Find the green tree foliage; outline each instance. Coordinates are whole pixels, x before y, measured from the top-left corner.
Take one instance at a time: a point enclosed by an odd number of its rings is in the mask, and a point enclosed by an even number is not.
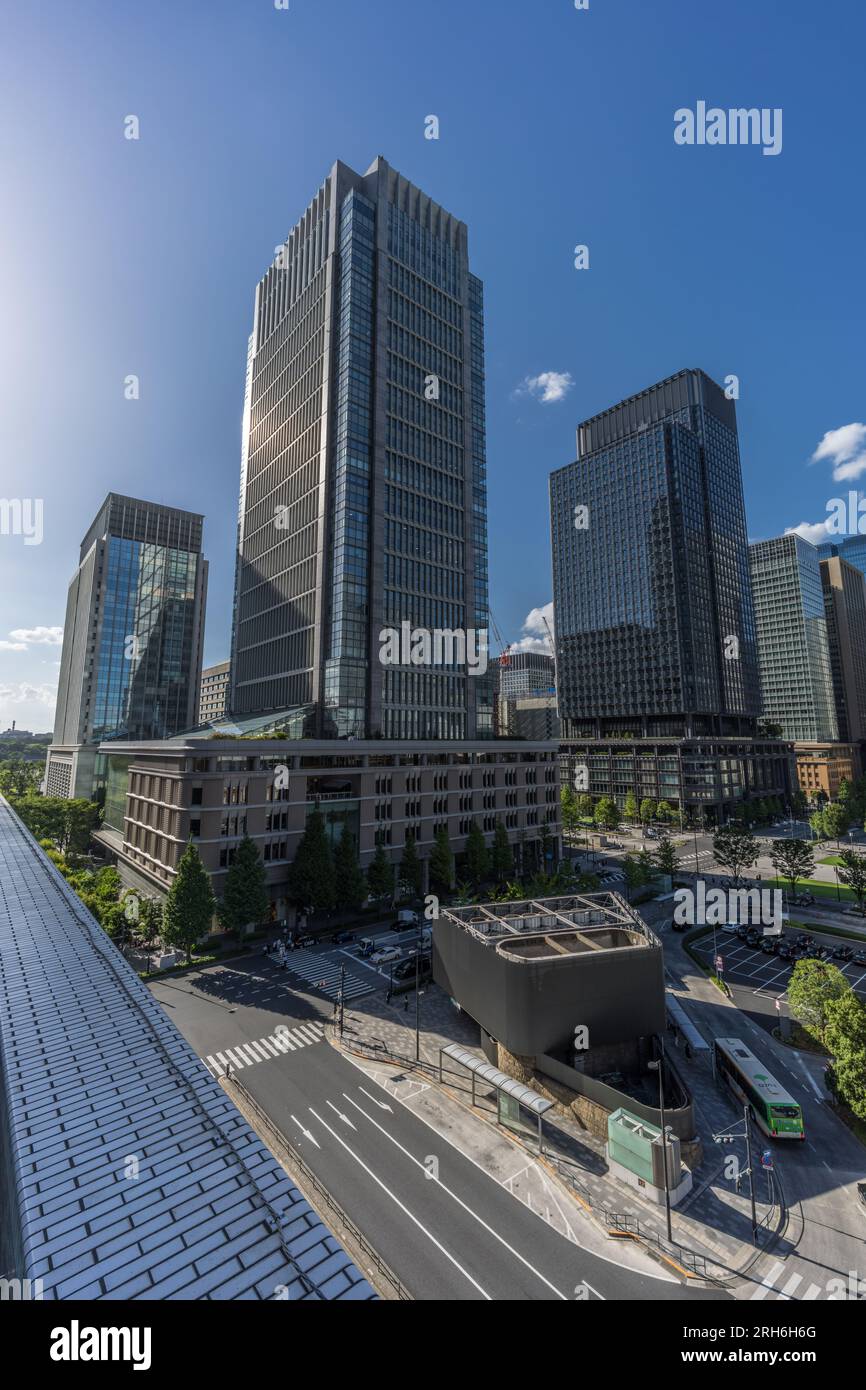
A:
[[[27,761],[19,756],[0,762],[0,794],[10,800],[37,794],[43,773],[42,763]]]
[[[594,817],[594,801],[592,795],[585,793],[578,798],[578,808],[580,817],[585,820]]]
[[[623,815],[626,821],[633,823],[638,820],[639,816],[638,802],[633,791],[630,791],[625,798],[623,809]]]
[[[577,797],[570,784],[566,784],[561,787],[560,793],[562,826],[565,831],[572,832],[577,828],[580,814]]]
[[[367,896],[368,889],[366,876],[360,866],[355,838],[345,827],[334,854],[336,899],[338,908],[346,908],[355,912],[360,910]]]
[[[177,872],[166,897],[163,918],[163,938],[167,945],[185,952],[187,963],[191,962],[193,949],[209,930],[216,908],[216,904],[209,877],[196,847],[190,842],[179,862]]]
[[[82,799],[53,798],[31,795],[15,800],[9,798],[13,808],[37,840],[48,839],[63,853],[85,853],[88,848],[92,834],[99,824],[101,817],[100,809],[96,804]]]
[[[640,819],[642,824],[647,824],[655,818],[657,809],[655,801],[650,798],[643,798],[640,804]]]
[[[441,827],[436,833],[430,859],[429,873],[430,877],[430,885],[435,894],[444,895],[450,892],[454,881],[454,859],[446,827]]]
[[[505,883],[514,870],[514,859],[506,828],[502,820],[497,819],[493,842],[490,852],[490,871],[497,885]]]
[[[322,813],[316,808],[308,816],[306,825],[288,874],[288,885],[290,897],[297,908],[307,911],[322,912],[331,910],[335,904],[333,857]]]
[[[367,869],[367,877],[369,892],[374,899],[389,899],[393,897],[394,889],[394,872],[393,867],[388,858],[382,840],[378,838],[374,857]]]
[[[614,830],[620,825],[620,811],[612,797],[601,797],[595,807],[594,816],[595,824],[601,830]]]
[[[866,1010],[852,989],[826,1002],[823,1041],[832,1057],[832,1067],[836,1093],[859,1119],[866,1120]]]
[[[660,873],[672,877],[676,872],[678,865],[678,855],[675,846],[667,836],[660,836],[654,854],[655,865]]]
[[[656,819],[664,823],[668,823],[676,818],[676,814],[670,804],[667,800],[662,799],[658,803],[656,809]]]
[[[222,898],[218,905],[218,914],[221,925],[241,938],[248,927],[257,928],[267,919],[270,903],[267,887],[266,872],[259,850],[251,838],[246,834],[237,847],[234,858],[228,869]]]
[[[814,870],[814,856],[811,844],[803,839],[783,839],[769,842],[769,857],[778,876],[788,882],[791,894],[795,892],[798,879],[809,877]]]
[[[851,889],[855,897],[859,910],[864,912],[864,899],[866,899],[866,856],[849,848],[841,850],[839,856],[843,863],[838,868],[838,876],[841,882]]]
[[[473,887],[478,889],[487,877],[489,870],[489,858],[484,836],[475,820],[470,823],[464,856],[464,864],[465,870]]]
[[[848,829],[850,821],[846,807],[840,803],[836,802],[825,807],[822,814],[824,830],[826,837],[834,840],[838,843],[840,838]]]
[[[831,1002],[843,998],[845,994],[851,992],[844,976],[838,968],[826,962],[811,960],[801,960],[795,965],[788,987],[788,1001],[791,1014],[818,1042],[823,1042],[824,1031],[828,1018],[828,1007]]]
[[[718,831],[713,838],[713,856],[719,866],[728,870],[733,876],[737,885],[745,869],[755,865],[759,856],[759,845],[757,840],[747,831],[738,826],[730,826]]]
[[[422,866],[418,853],[414,832],[408,831],[405,837],[404,847],[399,870],[399,879],[402,897],[413,898],[419,898],[422,890],[423,874]]]

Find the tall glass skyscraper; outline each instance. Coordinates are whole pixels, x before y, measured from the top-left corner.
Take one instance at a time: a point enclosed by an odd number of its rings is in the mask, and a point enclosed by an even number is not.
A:
[[[749,580],[746,530],[734,402],[702,372],[687,370],[582,423],[577,430],[578,459],[552,475],[550,489],[559,711],[576,734],[627,733],[632,736],[701,735],[748,732],[760,711],[754,618]]]
[[[56,795],[90,795],[96,744],[115,739],[163,739],[196,725],[202,654],[208,566],[201,553],[202,516],[110,493],[81,544],[79,567],[69,588],[53,742],[48,756],[46,791]]]
[[[824,594],[818,550],[795,532],[754,544],[750,548],[750,564],[756,612],[764,716],[781,727],[785,738],[800,742],[831,741],[839,739]]]
[[[417,631],[486,634],[488,624],[483,296],[481,283],[469,271],[467,227],[379,159],[362,175],[337,162],[257,288],[247,372],[230,703],[235,716],[306,709],[305,733],[325,737],[466,739],[492,734],[492,681],[489,674],[473,675],[457,644],[431,657],[410,639]],[[407,632],[397,655],[382,661],[384,631]]]

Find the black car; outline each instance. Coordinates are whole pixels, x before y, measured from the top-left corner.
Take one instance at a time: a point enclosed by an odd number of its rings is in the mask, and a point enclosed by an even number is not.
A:
[[[859,966],[866,966],[866,951],[858,951],[853,957],[853,963]]]
[[[416,974],[416,962],[414,957],[400,962],[394,969],[392,977],[396,980],[414,979]],[[429,976],[431,968],[429,956],[422,956],[418,966],[418,972],[421,978]]]
[[[775,955],[777,951],[777,942],[776,938],[766,937],[762,939],[760,948],[764,954]]]
[[[747,925],[741,925],[737,927],[736,934],[739,940],[744,941],[747,939],[750,929]]]
[[[761,935],[753,928],[748,931],[746,938],[746,944],[752,948],[760,948],[761,942]]]
[[[833,959],[839,960],[845,962],[851,961],[854,954],[853,948],[848,945],[839,945],[832,953]]]
[[[795,954],[795,950],[788,944],[784,943],[780,943],[777,949],[776,953],[779,958],[786,961],[794,958]]]
[[[355,941],[356,934],[351,931],[338,931],[332,938],[332,942],[335,944],[341,944]]]

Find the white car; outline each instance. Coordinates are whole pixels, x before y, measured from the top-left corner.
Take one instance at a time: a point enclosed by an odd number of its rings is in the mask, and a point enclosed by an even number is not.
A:
[[[370,959],[371,964],[378,965],[385,964],[400,959],[402,954],[400,950],[392,947],[379,950],[373,953]]]

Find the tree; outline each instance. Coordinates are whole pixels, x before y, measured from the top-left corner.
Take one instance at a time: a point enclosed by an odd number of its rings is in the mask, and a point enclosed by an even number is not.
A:
[[[370,896],[375,899],[393,898],[394,886],[394,874],[393,867],[386,854],[381,837],[377,838],[375,854],[367,869],[367,879]]]
[[[823,1036],[828,1017],[828,1005],[851,991],[844,976],[838,968],[828,963],[814,960],[803,960],[796,963],[788,985],[788,1001],[791,1014],[818,1042],[823,1042]]]
[[[451,848],[447,828],[443,826],[436,833],[430,859],[429,872],[431,888],[440,895],[450,893],[454,880],[454,858]]]
[[[166,944],[184,951],[187,963],[191,963],[193,948],[209,930],[216,906],[209,876],[194,845],[190,843],[179,861],[177,872],[165,900],[163,920],[163,937]]]
[[[639,819],[639,810],[637,800],[634,793],[630,791],[626,796],[623,808],[623,815],[626,820],[633,823]]]
[[[308,816],[306,825],[288,874],[288,887],[290,896],[296,907],[306,911],[323,912],[331,910],[335,906],[333,858],[326,831],[324,819],[317,807]]]
[[[593,818],[594,814],[594,802],[592,796],[587,793],[583,793],[578,800],[578,806],[580,817],[585,820]]]
[[[0,793],[8,799],[20,798],[37,793],[42,778],[42,764],[35,762],[29,762],[18,755],[0,763]]]
[[[615,830],[620,822],[620,812],[614,800],[610,797],[601,797],[595,808],[594,815],[595,824],[600,829]]]
[[[662,835],[658,841],[654,856],[655,864],[661,874],[672,876],[676,873],[678,865],[678,855],[676,849],[669,837]]]
[[[258,848],[249,836],[245,835],[238,846],[233,860],[226,876],[222,899],[218,906],[219,919],[224,928],[234,933],[241,939],[248,926],[257,927],[266,920],[270,903],[265,868]]]
[[[850,821],[846,808],[838,802],[826,806],[823,811],[823,818],[824,830],[827,837],[836,841],[838,847],[840,837],[847,831]]]
[[[662,799],[658,803],[656,809],[656,817],[659,821],[666,822],[670,822],[675,818],[675,814],[670,804],[667,800]]]
[[[569,784],[565,784],[561,789],[560,793],[562,826],[565,831],[572,832],[578,827],[579,813],[577,797]]]
[[[759,856],[759,846],[757,840],[748,832],[738,826],[730,826],[718,831],[713,838],[713,855],[717,864],[731,873],[737,886],[744,869],[755,865]]]
[[[823,1041],[833,1059],[832,1067],[836,1092],[841,1099],[859,1119],[866,1120],[866,1010],[852,989],[848,989],[846,993],[829,1000],[826,1005]]]
[[[827,838],[825,829],[824,814],[822,810],[817,810],[810,816],[809,821],[810,826],[815,835],[819,840]]]
[[[334,856],[336,901],[338,908],[346,907],[356,912],[360,911],[367,896],[367,880],[360,866],[354,837],[345,826]]]
[[[814,857],[812,847],[807,841],[800,839],[770,841],[769,857],[778,876],[788,881],[792,897],[795,892],[798,879],[809,877],[814,870]]]
[[[471,820],[467,838],[464,859],[465,869],[473,886],[477,889],[486,878],[489,870],[489,857],[483,834],[475,821]]]
[[[490,852],[490,870],[497,885],[503,884],[514,870],[514,859],[506,828],[502,820],[497,819],[493,842]]]
[[[655,801],[648,797],[641,800],[640,807],[640,817],[641,823],[645,825],[650,822],[655,818],[657,809]]]
[[[406,831],[403,854],[400,865],[399,874],[399,879],[403,896],[413,898],[420,897],[422,889],[423,873],[421,862],[418,856],[415,837],[413,831]]]
[[[859,911],[863,914],[866,895],[866,857],[852,849],[842,849],[839,856],[842,862],[837,871],[839,880],[851,889],[855,897]]]

